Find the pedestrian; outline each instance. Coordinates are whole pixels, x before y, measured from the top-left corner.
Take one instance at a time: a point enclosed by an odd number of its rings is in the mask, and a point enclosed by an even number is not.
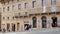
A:
[[[48,28],[52,27],[51,26],[51,21],[49,19],[47,24]]]
[[[29,31],[31,31],[31,25],[29,25]]]
[[[27,30],[27,26],[25,26],[25,32]]]
[[[6,31],[4,27],[3,30],[4,33]]]
[[[26,30],[29,30],[29,26],[27,26]]]
[[[7,30],[10,32],[10,29]]]

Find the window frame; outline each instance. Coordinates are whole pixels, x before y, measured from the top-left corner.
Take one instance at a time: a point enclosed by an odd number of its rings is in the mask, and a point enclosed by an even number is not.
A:
[[[24,6],[24,8],[27,8],[28,7],[28,3],[25,3]]]
[[[6,18],[9,20],[9,17]]]
[[[15,6],[13,5],[12,5],[12,9],[13,11]]]
[[[18,4],[18,9],[21,9],[21,4]]]
[[[42,0],[42,6],[46,6],[46,0]]]
[[[5,7],[3,7],[3,12],[5,12]]]
[[[52,6],[51,10],[52,12],[56,12],[57,8],[56,7],[56,0],[51,0],[51,4]]]
[[[35,8],[36,6],[36,1],[33,1],[32,4],[32,8]]]
[[[8,5],[7,10],[8,12],[10,7]]]
[[[56,5],[56,0],[55,1],[51,0],[51,5]]]
[[[5,20],[5,17],[3,17],[3,20]]]

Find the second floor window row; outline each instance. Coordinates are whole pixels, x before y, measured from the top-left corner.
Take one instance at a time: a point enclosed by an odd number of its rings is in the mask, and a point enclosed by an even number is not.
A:
[[[37,4],[36,0],[35,2],[34,0],[32,3],[32,8],[35,8]],[[46,0],[42,0],[42,7],[46,7]],[[56,5],[56,0],[51,0],[51,5],[54,6]],[[28,3],[24,3],[24,8],[28,8],[29,4]],[[18,9],[21,9],[22,5],[21,7],[21,4],[18,4]],[[15,7],[14,9],[15,5],[12,5],[12,10],[16,9]],[[7,9],[8,12],[10,10],[10,6],[8,6]],[[3,11],[5,11],[5,7],[3,7]]]

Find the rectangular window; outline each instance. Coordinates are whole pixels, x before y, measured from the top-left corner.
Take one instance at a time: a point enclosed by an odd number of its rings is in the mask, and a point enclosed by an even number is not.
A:
[[[56,5],[56,0],[51,0],[51,4],[54,5]]]
[[[5,11],[5,7],[3,7],[3,13]]]
[[[29,7],[28,6],[26,2],[25,4],[25,8]]]
[[[14,5],[12,5],[12,10],[14,10]]]
[[[9,17],[6,18],[9,20]]]
[[[20,16],[20,13],[17,14]]]
[[[56,12],[56,0],[51,0],[52,9],[51,10],[52,12]]]
[[[52,12],[56,12],[56,6],[52,6]]]
[[[3,17],[3,21],[5,18],[6,17]]]
[[[46,6],[46,0],[42,0],[42,6]]]
[[[36,6],[36,1],[33,1],[32,3],[32,7],[35,8]]]
[[[14,17],[13,15],[13,19],[14,21]]]
[[[18,4],[18,9],[22,8],[21,7],[21,4]]]
[[[42,0],[42,2],[43,12],[46,12],[46,0]]]
[[[28,12],[25,12],[25,16],[27,16]]]
[[[8,12],[9,10],[9,5],[7,8]]]

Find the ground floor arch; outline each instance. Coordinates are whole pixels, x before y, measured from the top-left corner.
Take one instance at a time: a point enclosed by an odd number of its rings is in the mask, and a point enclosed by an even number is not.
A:
[[[28,30],[28,28],[26,28],[30,25],[28,23],[26,24],[24,24],[24,30]]]
[[[17,31],[21,30],[20,29],[20,23],[17,23]]]
[[[42,24],[42,28],[47,28],[47,20],[46,16],[42,16],[41,18]]]
[[[16,27],[15,29],[16,25],[14,24],[12,24],[12,31],[15,31]]]
[[[58,17],[54,16],[52,18],[51,16],[52,22],[52,27],[57,27],[57,18]]]
[[[10,31],[10,25],[11,24],[7,23],[7,31]]]
[[[32,22],[33,26],[32,24],[33,28],[37,28],[37,18],[35,17],[32,18]]]

